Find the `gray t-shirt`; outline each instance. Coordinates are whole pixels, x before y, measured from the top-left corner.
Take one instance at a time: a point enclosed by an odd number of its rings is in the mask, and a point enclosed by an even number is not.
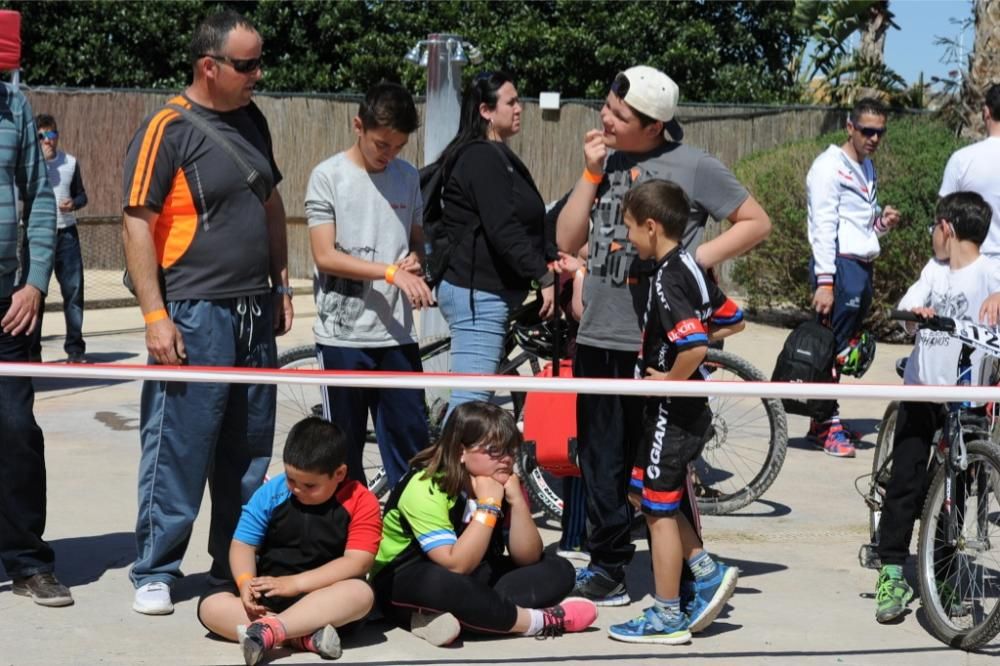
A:
[[[312,172],[306,190],[305,207],[309,228],[324,224],[335,224],[336,249],[366,261],[397,263],[408,254],[411,228],[422,224],[422,204],[418,170],[401,159],[393,159],[383,172],[370,173],[353,163],[343,151],[320,163]],[[395,346],[414,343],[412,307],[401,291],[383,280],[359,280],[328,275],[317,271],[315,281],[317,316],[313,329],[317,343],[333,346],[364,348]]]
[[[588,262],[583,294],[584,310],[577,338],[578,343],[596,347],[621,351],[635,351],[639,349],[641,316],[645,307],[648,272],[653,268],[652,262],[639,262],[635,249],[627,239],[627,231],[622,218],[621,204],[625,193],[633,186],[651,179],[672,180],[685,191],[692,205],[682,242],[684,248],[692,255],[701,242],[708,217],[720,220],[727,218],[748,198],[749,193],[721,161],[696,148],[672,142],[645,154],[614,152],[607,159],[604,179],[598,189],[597,200],[592,210]]]

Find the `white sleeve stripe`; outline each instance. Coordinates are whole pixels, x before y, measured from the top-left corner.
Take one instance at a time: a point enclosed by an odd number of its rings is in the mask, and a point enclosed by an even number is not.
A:
[[[709,294],[702,271],[690,254],[685,252],[680,255],[685,265],[694,277],[698,285],[702,301],[702,306],[707,306],[710,302]]]

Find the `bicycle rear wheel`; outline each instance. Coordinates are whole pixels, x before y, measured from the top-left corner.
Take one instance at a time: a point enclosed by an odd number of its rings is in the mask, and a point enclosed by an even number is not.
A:
[[[947,464],[939,468],[930,486],[922,515],[918,544],[918,589],[931,633],[946,645],[967,650],[974,650],[988,643],[1000,630],[1000,453],[992,441],[978,440],[967,443],[968,468],[957,472],[952,494],[951,519],[947,512],[946,500]]]
[[[278,384],[277,397],[274,450],[276,454],[283,448],[289,431],[300,420],[309,416],[323,417],[323,386],[300,384]],[[384,471],[378,446],[373,442],[368,442],[364,449],[363,457],[364,473],[369,489],[379,498],[388,492],[388,480]],[[285,370],[320,370],[315,345],[304,345],[281,352],[278,358],[278,368]]]
[[[748,505],[764,494],[778,475],[785,457],[787,446],[787,417],[780,400],[749,397],[709,397],[709,404],[713,417],[713,431],[700,456],[694,463],[698,507],[702,514],[717,515],[731,513]],[[704,365],[711,371],[711,381],[768,381],[761,371],[745,360],[731,353],[709,348]]]

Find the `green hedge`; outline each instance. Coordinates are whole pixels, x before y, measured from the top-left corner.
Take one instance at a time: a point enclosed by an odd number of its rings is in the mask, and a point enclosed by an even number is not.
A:
[[[881,240],[881,254],[875,265],[875,298],[867,326],[881,336],[899,329],[885,320],[886,311],[895,306],[931,255],[931,245],[926,226],[931,222],[944,167],[951,153],[966,144],[941,124],[925,115],[890,119],[889,130],[874,158],[879,177],[879,203],[899,208],[903,222]],[[830,144],[842,145],[847,135],[841,130],[815,139],[791,143],[741,160],[734,169],[737,176],[751,191],[771,217],[773,229],[768,239],[750,254],[737,261],[733,276],[747,294],[749,310],[778,307],[810,308],[812,293],[809,286],[808,266],[811,253],[807,235],[806,175],[814,159]]]

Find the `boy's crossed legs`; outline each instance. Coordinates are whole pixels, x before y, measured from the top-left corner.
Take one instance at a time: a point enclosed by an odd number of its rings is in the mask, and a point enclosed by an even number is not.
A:
[[[239,595],[230,589],[210,594],[200,601],[198,609],[199,621],[211,632],[232,641],[239,641],[247,664],[258,664],[267,651],[284,643],[295,649],[315,652],[327,659],[336,659],[341,655],[340,640],[336,629],[361,619],[371,610],[374,600],[373,592],[365,581],[358,579],[347,579],[296,598],[261,599],[263,603],[276,612],[254,619],[250,618]]]

